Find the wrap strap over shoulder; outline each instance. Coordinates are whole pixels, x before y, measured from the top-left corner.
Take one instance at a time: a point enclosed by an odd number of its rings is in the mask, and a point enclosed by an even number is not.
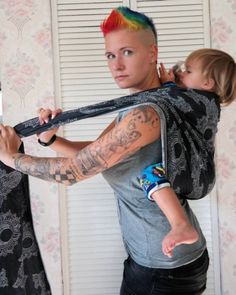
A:
[[[220,113],[220,107],[217,95],[211,92],[173,87],[162,87],[141,92],[71,110],[63,112],[59,115],[44,125],[40,125],[37,117],[26,121],[19,124],[14,127],[20,137],[25,137],[51,129],[71,122],[112,112],[116,112],[137,106],[146,105],[151,105],[158,113],[161,119],[161,131],[163,152],[162,159],[169,181],[177,194],[180,198],[195,199],[199,199],[207,195],[213,187],[215,182],[214,153],[214,145]]]

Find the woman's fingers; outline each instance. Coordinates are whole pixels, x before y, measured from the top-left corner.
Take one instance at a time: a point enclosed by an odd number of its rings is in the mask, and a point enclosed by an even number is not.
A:
[[[59,115],[62,111],[60,108],[55,109],[55,110],[40,108],[39,110],[38,108],[39,121],[41,125],[42,125],[49,122],[49,119],[52,119]],[[43,142],[48,142],[57,131],[59,129],[57,128],[51,130],[37,134],[37,137]]]
[[[59,108],[58,108],[54,110],[53,110],[51,114],[51,118],[53,119],[54,118],[63,111]]]
[[[45,123],[49,123],[48,122],[52,115],[52,110],[50,109],[46,109],[40,108],[38,111],[39,116],[39,120],[41,125]]]
[[[39,116],[39,120],[41,125],[45,123],[48,123],[49,121],[49,119],[53,119],[54,118],[59,114],[63,111],[62,110],[58,108],[59,109],[52,110],[48,108],[47,109],[41,108],[37,110],[37,112]]]
[[[5,126],[2,124],[0,124],[0,137],[4,146],[4,149],[8,151],[17,151],[20,146],[21,142],[21,140],[17,135],[14,129],[10,126]]]

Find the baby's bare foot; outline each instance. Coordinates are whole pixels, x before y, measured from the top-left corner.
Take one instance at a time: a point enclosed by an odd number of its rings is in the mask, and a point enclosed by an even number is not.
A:
[[[189,224],[183,224],[185,225],[181,225],[174,228],[167,234],[163,240],[162,245],[162,249],[164,254],[170,257],[174,256],[173,255],[173,249],[177,246],[183,244],[191,244],[197,241],[199,237],[197,231]]]

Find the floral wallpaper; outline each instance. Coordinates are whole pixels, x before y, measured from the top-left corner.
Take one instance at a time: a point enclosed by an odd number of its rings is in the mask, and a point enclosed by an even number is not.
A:
[[[234,295],[236,291],[236,257],[235,253],[236,241],[236,189],[235,185],[236,173],[236,119],[235,115],[236,111],[236,103],[234,103],[230,106],[222,110],[221,122],[220,120],[216,145],[217,149],[216,159],[217,169],[217,186],[218,202],[219,222],[220,232],[219,234],[220,244],[221,274],[222,282],[222,295]],[[211,24],[211,35],[212,47],[224,50],[232,55],[236,60],[236,0],[226,0],[222,1],[214,0],[210,0]]]
[[[3,102],[3,117],[4,123],[13,126],[18,123],[37,115],[37,108],[44,106],[53,108],[55,103],[53,76],[51,26],[50,1],[26,0],[0,0],[0,17],[1,21],[0,34],[0,65],[2,80]],[[30,186],[31,208],[34,222],[34,226],[47,274],[53,294],[58,295],[62,295],[62,278],[59,219],[58,186],[36,179],[30,178]],[[33,155],[51,156],[53,153],[42,147],[37,143],[35,136],[24,139],[26,152]]]
[[[3,115],[4,123],[12,126],[36,115],[36,111],[40,106],[54,107],[55,101],[54,92],[51,29],[50,0],[0,0],[0,17],[1,21],[0,34],[0,65],[2,77],[3,103]],[[221,261],[222,295],[234,295],[236,288],[236,257],[235,253],[236,241],[236,190],[235,186],[236,172],[236,102],[223,110],[216,142],[217,151],[216,155],[217,173],[217,181],[216,185],[218,198],[220,254]],[[31,179],[30,183],[31,193],[31,205],[35,228],[47,273],[54,295],[62,295],[61,260],[58,193],[58,186],[35,179]],[[236,58],[236,27],[235,23],[236,15],[236,0],[210,0],[211,36],[212,47],[227,51]],[[25,139],[26,152],[35,155],[53,155],[53,153],[45,150],[37,144],[35,136]]]

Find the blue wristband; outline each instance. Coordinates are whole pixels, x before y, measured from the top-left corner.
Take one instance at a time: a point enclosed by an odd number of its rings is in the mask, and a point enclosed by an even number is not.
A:
[[[147,198],[152,201],[153,201],[152,196],[151,198],[152,193],[165,187],[170,187],[170,183],[168,179],[166,177],[164,167],[163,169],[162,164],[158,163],[158,164],[151,165],[144,169],[144,170],[141,177],[139,178],[139,182],[145,194],[146,198]]]
[[[168,82],[163,82],[162,85],[164,87],[171,87],[176,86],[176,83],[173,81],[166,81]]]

